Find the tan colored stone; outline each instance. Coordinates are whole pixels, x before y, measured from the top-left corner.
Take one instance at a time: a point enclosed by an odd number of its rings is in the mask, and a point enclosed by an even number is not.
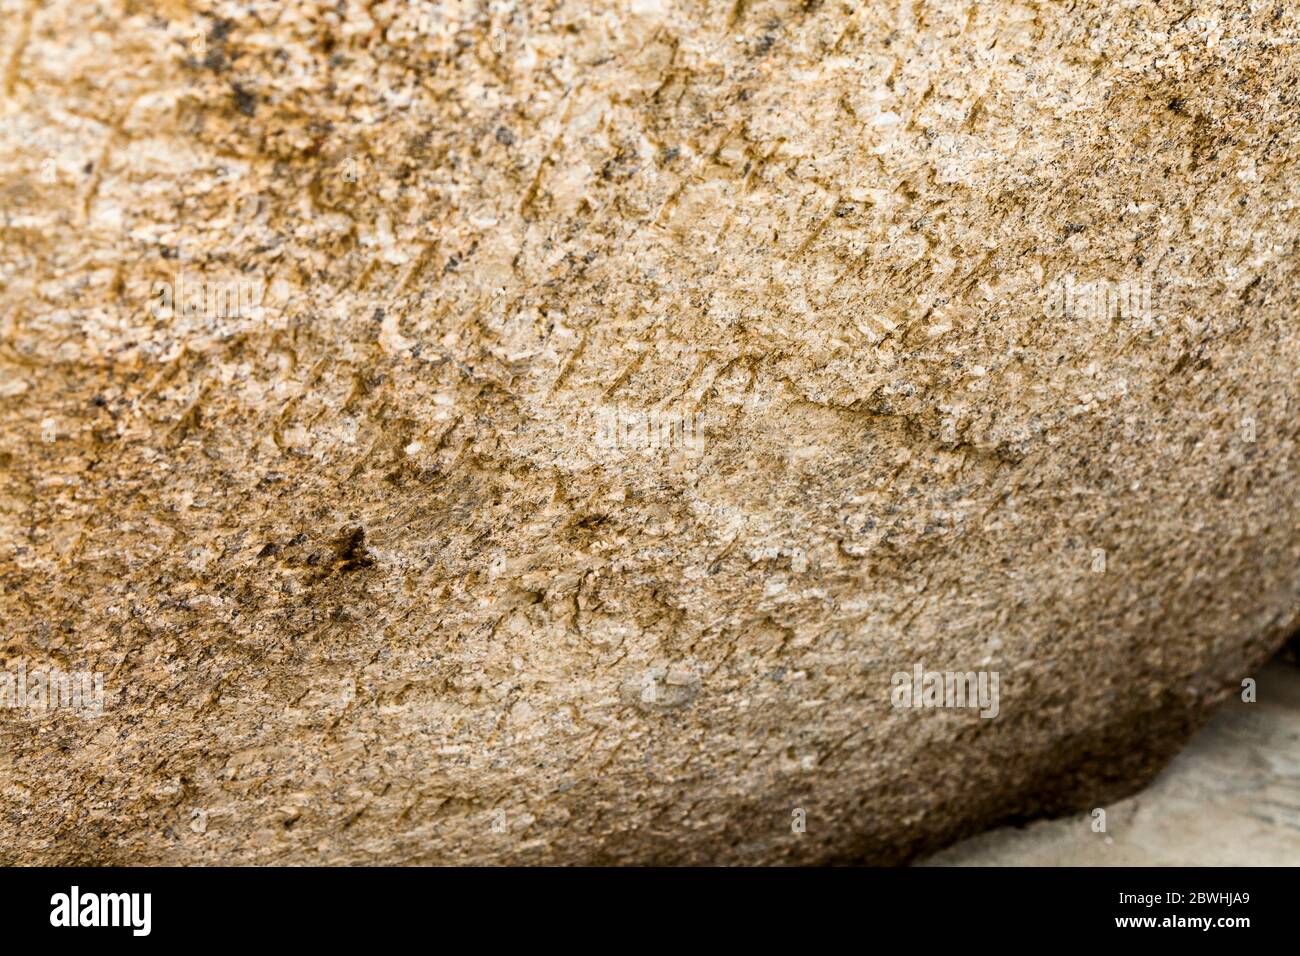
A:
[[[0,20],[0,196],[0,607],[3,665],[103,672],[105,715],[0,711],[0,860],[29,863],[655,863],[901,861],[1005,820],[1076,811],[1133,792],[1282,641],[1300,617],[1296,282],[1296,17],[1229,0],[1207,26],[1190,3],[745,2],[363,3],[5,2]],[[1000,673],[999,716],[891,707],[891,674],[926,668]]]

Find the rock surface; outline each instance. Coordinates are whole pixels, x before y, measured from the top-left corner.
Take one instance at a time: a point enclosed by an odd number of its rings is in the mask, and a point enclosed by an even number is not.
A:
[[[0,860],[9,863],[900,863],[1000,822],[1089,809],[1138,789],[1300,622],[1297,215],[1300,21],[1281,4],[926,2],[584,0],[419,3],[4,0],[0,26],[0,191],[0,609],[3,667],[103,673],[104,714],[0,710]],[[891,707],[891,676],[915,668],[1000,674],[999,713]]]

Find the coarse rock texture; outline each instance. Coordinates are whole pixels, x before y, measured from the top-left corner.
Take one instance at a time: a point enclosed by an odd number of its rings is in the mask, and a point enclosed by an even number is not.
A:
[[[5,669],[103,672],[105,713],[0,710],[0,861],[11,863],[900,863],[1000,822],[1085,810],[1135,791],[1282,642],[1300,617],[1298,218],[1300,19],[1284,3],[667,0],[480,2],[1,0],[0,649]],[[891,707],[891,675],[924,668],[1000,674],[999,713]]]

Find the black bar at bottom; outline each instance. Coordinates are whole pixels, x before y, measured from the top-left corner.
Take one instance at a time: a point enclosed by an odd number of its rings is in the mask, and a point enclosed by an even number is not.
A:
[[[1068,942],[1104,937],[1184,940],[1193,934],[1220,944],[1294,929],[1292,871],[1225,869],[602,869],[17,869],[0,870],[0,899],[7,926],[20,934],[76,935],[79,943],[112,937],[131,946],[155,942],[272,943],[426,940],[436,946],[525,942],[533,946],[589,939],[597,944],[666,946],[752,943],[766,948],[847,933],[866,947],[894,941],[914,945],[1042,940],[1043,929]]]

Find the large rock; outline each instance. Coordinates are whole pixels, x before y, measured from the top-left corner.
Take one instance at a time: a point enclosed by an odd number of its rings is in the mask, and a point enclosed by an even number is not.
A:
[[[104,713],[34,707],[0,712],[0,860],[25,863],[720,862],[901,861],[1002,821],[1083,810],[1135,790],[1283,640],[1300,615],[1295,208],[1300,24],[1292,14],[1230,0],[1211,23],[1175,3],[764,2],[357,3],[10,2],[2,19],[0,183],[5,199],[0,302],[0,598],[6,670],[102,672]],[[998,675],[997,715],[898,706],[896,675],[917,668]]]

